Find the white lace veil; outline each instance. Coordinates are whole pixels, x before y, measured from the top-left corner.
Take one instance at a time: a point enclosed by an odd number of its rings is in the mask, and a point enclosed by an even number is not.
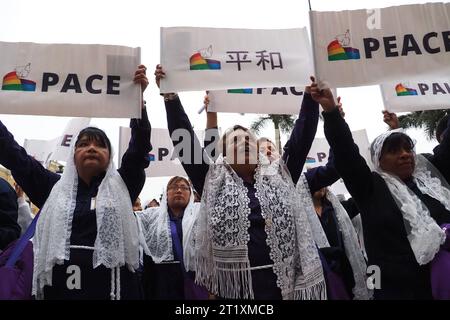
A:
[[[146,254],[152,257],[153,261],[156,263],[160,263],[164,261],[174,261],[169,213],[168,211],[167,194],[167,186],[162,198],[160,207],[149,208],[138,214],[138,218],[140,221],[144,238],[142,245]],[[201,204],[194,202],[194,194],[191,187],[191,193],[188,205],[187,206],[184,211],[182,222],[183,234],[183,254],[185,262],[186,260],[186,256],[185,252],[190,249],[186,245],[190,236],[196,218]]]
[[[366,272],[367,267],[361,247],[359,246],[358,237],[351,221],[345,209],[341,204],[339,200],[331,191],[327,191],[327,198],[332,205],[335,212],[339,229],[342,235],[346,255],[350,263],[353,272],[353,276],[355,281],[355,285],[352,291],[356,300],[366,300],[371,299],[372,293],[368,290],[366,282],[367,277]],[[319,248],[323,248],[330,247],[328,240],[317,215],[314,208],[313,202],[311,197],[308,198],[304,197],[304,205],[307,210],[309,220],[314,238]],[[297,188],[302,188],[310,191],[305,175],[302,174],[297,184]]]
[[[131,201],[128,190],[122,178],[115,168],[113,161],[113,154],[111,150],[109,164],[106,174],[99,187],[96,202],[97,235],[94,246],[93,259],[93,268],[102,265],[108,268],[113,268],[127,265],[131,272],[139,267],[139,252],[138,227],[133,213]],[[55,264],[62,264],[70,258],[70,241],[73,215],[76,204],[78,181],[78,176],[74,161],[74,153],[76,138],[72,142],[70,147],[71,151],[64,171],[60,179],[54,186],[40,213],[33,242],[34,248],[33,294],[39,299],[43,298],[43,287],[47,285],[52,286],[52,269]]]
[[[327,198],[331,203],[335,211],[341,233],[342,233],[346,256],[348,257],[352,269],[355,282],[355,286],[352,291],[356,300],[367,300],[372,298],[372,292],[368,289],[366,279],[367,281],[367,265],[364,257],[362,248],[361,248],[358,240],[358,236],[348,215],[345,209],[335,195],[330,190],[327,194]]]
[[[236,298],[253,299],[252,278],[247,246],[250,239],[248,231],[250,224],[248,217],[250,213],[248,191],[242,181],[221,154],[215,164],[211,165],[205,181],[200,212],[189,241],[189,248],[193,249],[185,255],[186,267],[196,273],[196,281],[207,288],[211,292],[225,298]],[[259,161],[255,174],[255,182],[256,196],[260,203],[262,216],[265,220],[266,243],[270,248],[270,258],[274,262],[273,266],[254,266],[258,267],[271,267],[277,277],[277,286],[281,289],[282,299],[326,299],[326,287],[321,263],[302,203],[300,195],[295,192],[295,187],[287,171],[277,160],[271,164],[265,156],[260,153]]]
[[[403,216],[408,239],[417,261],[421,265],[428,264],[439,250],[440,246],[445,240],[445,233],[437,224],[430,214],[429,210],[417,196],[397,177],[382,170],[379,162],[382,148],[386,139],[393,133],[403,133],[403,129],[399,129],[389,131],[377,137],[371,145],[371,154],[375,169],[385,181]],[[413,180],[421,192],[430,196],[442,203],[446,209],[450,211],[450,191],[448,185],[431,163],[422,156],[415,155],[415,169],[413,173]]]

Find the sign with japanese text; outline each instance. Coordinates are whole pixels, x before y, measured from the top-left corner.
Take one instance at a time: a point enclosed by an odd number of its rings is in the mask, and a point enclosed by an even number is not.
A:
[[[161,28],[161,63],[166,76],[161,82],[160,88],[162,93],[186,91],[211,90],[226,90],[232,88],[247,88],[287,86],[303,86],[309,84],[309,78],[313,73],[313,64],[309,41],[306,28],[274,30],[201,28],[186,27],[174,27],[170,28]]]

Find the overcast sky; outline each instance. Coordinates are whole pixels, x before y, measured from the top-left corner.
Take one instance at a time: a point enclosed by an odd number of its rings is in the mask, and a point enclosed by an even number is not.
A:
[[[122,45],[142,48],[142,63],[147,65],[150,84],[145,94],[150,121],[153,127],[167,128],[164,105],[152,77],[155,65],[159,62],[160,34],[160,27],[185,26],[206,27],[276,29],[283,28],[309,27],[308,8],[308,0],[247,1],[233,0],[188,1],[184,0],[128,0],[124,1],[110,0],[79,0],[75,1],[59,0],[16,0],[12,1],[2,1],[0,13],[0,41],[21,42],[102,44]],[[383,105],[378,86],[338,89],[338,95],[342,96],[347,121],[353,130],[366,128],[370,141],[386,129],[381,112]],[[14,135],[21,145],[25,139],[51,139],[59,136],[70,118],[62,117],[8,115],[0,115],[0,119]],[[312,9],[320,11],[335,11],[351,9],[374,8],[415,3],[436,2],[440,1],[398,0],[367,0],[351,1],[311,0]],[[203,129],[205,125],[205,114],[198,115],[197,111],[202,104],[204,93],[200,92],[181,93],[181,98],[193,124],[196,129]],[[105,130],[117,152],[119,131],[119,126],[128,126],[129,119],[99,119],[93,119],[91,123]],[[159,195],[168,178],[149,178],[140,197],[144,202]],[[247,126],[256,119],[256,115],[219,114],[219,127],[226,128],[237,123]],[[420,130],[411,130],[410,134],[418,141],[418,152],[429,152],[437,142],[427,141]],[[273,127],[267,126],[263,134],[269,137],[274,137]],[[320,124],[317,136],[323,136],[323,131]]]

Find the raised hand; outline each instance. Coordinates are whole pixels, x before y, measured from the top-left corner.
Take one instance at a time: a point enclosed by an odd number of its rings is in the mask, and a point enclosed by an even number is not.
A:
[[[208,94],[208,90],[206,93],[207,93],[204,98],[204,102],[203,103],[205,107],[205,111],[208,112],[208,107],[210,102]]]
[[[140,84],[142,89],[142,92],[144,92],[147,87],[149,83],[146,73],[147,67],[146,69],[145,65],[139,65],[138,68],[135,73],[134,79],[133,79],[135,83]]]
[[[208,111],[208,107],[210,102],[208,95],[209,91],[206,91],[206,94],[204,98],[204,104],[207,118],[207,122],[206,127],[208,129],[213,128],[217,128],[218,125],[217,114],[216,112],[212,112]]]
[[[155,75],[155,81],[158,87],[159,89],[160,87],[160,80],[165,77],[165,73],[164,73],[161,65],[159,63],[156,67],[154,75]]]
[[[400,126],[399,121],[396,114],[394,113],[390,113],[389,111],[385,110],[384,110],[382,111],[383,115],[383,121],[388,125],[390,130],[398,129]]]
[[[312,75],[310,78],[312,82],[310,86],[311,94],[312,98],[321,105],[324,111],[327,112],[332,111],[336,106],[333,95],[332,91],[329,88],[320,90],[317,83],[316,84],[315,79]]]

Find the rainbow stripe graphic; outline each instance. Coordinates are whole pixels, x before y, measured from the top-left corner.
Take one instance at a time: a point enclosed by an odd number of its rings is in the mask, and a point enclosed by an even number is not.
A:
[[[221,68],[221,62],[217,60],[203,58],[200,53],[197,52],[190,57],[190,70],[220,70]]]
[[[306,159],[306,163],[308,164],[312,164],[317,162],[316,161],[315,158],[311,157],[307,157]]]
[[[360,53],[358,49],[350,47],[344,47],[340,44],[338,40],[333,40],[328,46],[327,48],[328,52],[328,61],[346,60],[350,60],[354,59],[355,60],[360,59]]]
[[[417,90],[410,88],[408,88],[404,86],[400,83],[398,84],[397,84],[395,88],[398,97],[399,96],[405,96],[418,95]]]
[[[3,77],[2,90],[21,91],[35,91],[36,89],[36,83],[33,81],[19,78],[15,70],[7,74]]]
[[[237,94],[251,94],[253,93],[253,89],[249,88],[244,88],[246,89],[231,89],[227,90],[228,93]]]

